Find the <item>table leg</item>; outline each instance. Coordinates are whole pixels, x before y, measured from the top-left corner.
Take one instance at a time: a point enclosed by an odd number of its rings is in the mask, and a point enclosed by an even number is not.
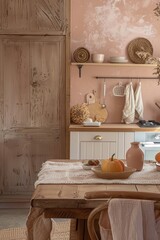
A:
[[[71,220],[70,233],[70,240],[90,240],[90,238],[88,234],[87,225],[87,220],[85,219],[79,219],[75,220]]]

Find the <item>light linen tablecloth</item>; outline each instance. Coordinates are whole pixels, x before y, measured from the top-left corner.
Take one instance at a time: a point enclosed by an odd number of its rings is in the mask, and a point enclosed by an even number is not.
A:
[[[42,166],[42,168],[38,175],[38,179],[35,183],[35,187],[39,184],[53,184],[51,183],[58,184],[105,184],[103,183],[110,184],[160,184],[160,173],[156,169],[155,163],[145,163],[142,171],[137,171],[135,172],[126,179],[104,179],[98,178],[92,170],[84,170],[82,166],[82,162],[69,162],[57,162],[47,160]]]

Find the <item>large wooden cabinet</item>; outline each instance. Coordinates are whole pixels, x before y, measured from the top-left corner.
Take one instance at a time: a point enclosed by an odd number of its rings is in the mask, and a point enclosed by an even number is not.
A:
[[[66,36],[67,32],[66,13],[66,5],[69,1],[61,0],[56,0],[52,1],[44,0],[13,1],[9,0],[0,0],[0,65],[0,194],[25,194],[29,193],[33,190],[38,171],[39,171],[42,163],[48,159],[55,158],[66,158],[66,60]]]
[[[3,193],[28,191],[32,189],[36,174],[42,163],[49,158],[62,158],[66,156],[61,146],[65,146],[65,119],[61,115],[61,111],[65,115],[65,103],[64,58],[64,45],[65,41],[63,36],[55,37],[21,37],[17,36],[5,37],[1,36],[0,40],[1,46],[1,53],[3,61],[1,63],[1,107],[0,111],[1,113],[1,143],[3,146],[2,157],[3,161],[2,165],[3,185]]]

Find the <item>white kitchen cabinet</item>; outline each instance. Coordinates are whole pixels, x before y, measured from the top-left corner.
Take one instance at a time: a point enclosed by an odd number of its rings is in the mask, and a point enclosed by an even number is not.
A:
[[[156,153],[160,152],[160,132],[152,131],[154,132],[136,132],[135,135],[135,141],[136,141],[140,142],[140,146],[144,153],[144,159],[147,160],[155,160],[155,157]]]
[[[89,132],[85,131],[81,132],[75,131],[76,132],[72,131],[70,133],[70,159],[102,159],[109,158],[114,152],[118,158],[125,159],[125,156],[126,152],[130,146],[130,142],[134,142],[134,132]]]

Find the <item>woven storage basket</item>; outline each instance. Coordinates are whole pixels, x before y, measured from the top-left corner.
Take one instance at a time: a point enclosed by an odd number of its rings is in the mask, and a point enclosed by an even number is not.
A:
[[[128,44],[127,51],[128,51],[128,55],[131,61],[134,63],[144,64],[145,63],[145,59],[139,57],[136,53],[137,52],[141,52],[150,53],[148,54],[153,55],[153,49],[152,45],[149,40],[148,40],[144,38],[137,38],[133,40]]]
[[[81,48],[78,48],[74,51],[73,56],[74,60],[77,62],[83,63],[88,61],[90,59],[90,55],[89,51],[85,48],[83,47],[79,47]]]

